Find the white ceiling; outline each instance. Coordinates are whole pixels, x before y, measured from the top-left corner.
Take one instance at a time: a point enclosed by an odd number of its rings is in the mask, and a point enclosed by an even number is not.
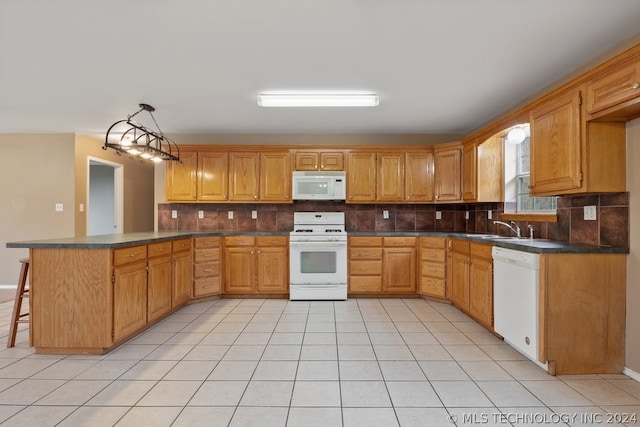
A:
[[[0,0],[0,133],[104,133],[110,124],[136,111],[140,102],[152,104],[162,131],[169,133],[469,133],[552,83],[631,38],[640,32],[640,0],[90,0]],[[352,89],[376,91],[380,96],[380,107],[364,109],[270,109],[257,107],[256,94],[262,91],[287,89]]]

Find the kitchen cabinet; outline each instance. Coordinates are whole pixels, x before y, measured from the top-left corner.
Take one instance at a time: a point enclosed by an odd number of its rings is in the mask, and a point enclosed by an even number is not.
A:
[[[416,243],[417,237],[385,237],[383,239],[383,261],[382,265],[383,273],[383,292],[391,294],[412,294],[416,292],[416,275],[417,269]]]
[[[221,291],[221,248],[222,238],[217,236],[199,237],[193,238],[193,297],[196,298],[220,295]]]
[[[223,202],[228,200],[229,182],[228,184],[229,168],[228,152],[210,151],[198,153],[197,182],[197,198],[199,201],[214,202]]]
[[[260,152],[260,172],[259,176],[260,188],[260,201],[273,202],[292,202],[291,190],[292,184],[292,176],[291,155],[287,150],[283,152]]]
[[[491,245],[453,239],[450,243],[451,259],[449,279],[451,288],[451,299],[454,305],[472,317],[489,330],[493,328],[493,277],[491,251]]]
[[[420,295],[442,299],[446,299],[446,238],[434,237],[423,237],[419,237],[419,257],[420,261],[419,268],[420,271],[418,292]]]
[[[376,152],[352,152],[348,152],[347,163],[347,202],[370,202],[376,200],[376,179],[377,175],[376,160]]]
[[[295,150],[295,163],[294,170],[299,171],[341,171],[345,170],[344,151],[302,150]]]
[[[348,285],[348,294],[377,294],[382,292],[382,260],[383,256],[382,241],[382,237],[366,236],[350,236],[348,239],[348,272],[349,276]]]
[[[173,283],[172,308],[177,308],[186,304],[191,298],[191,282],[192,278],[191,273],[192,268],[191,253],[191,243],[190,239],[181,239],[172,241],[173,271]]]
[[[113,288],[113,341],[118,342],[132,335],[147,324],[147,246],[142,246],[114,249]]]
[[[225,278],[225,292],[232,294],[280,294],[288,292],[289,279],[288,274],[288,237],[284,236],[228,236],[224,238],[225,252],[224,262]]]
[[[530,191],[531,195],[552,195],[603,192],[623,192],[626,188],[626,131],[624,122],[587,122],[582,119],[582,87],[552,97],[530,112],[531,139]]]
[[[442,144],[434,146],[434,177],[435,193],[434,197],[436,202],[457,201],[461,201],[461,172],[462,150],[462,144],[458,142]]]
[[[197,191],[197,181],[196,179],[198,167],[198,151],[192,151],[182,150],[180,154],[181,162],[170,161],[165,162],[166,168],[166,197],[167,201],[196,201],[198,196]]]
[[[259,200],[259,153],[255,152],[233,152],[229,154],[229,197],[230,201],[250,201],[254,202]]]
[[[613,107],[623,109],[629,106],[624,104],[636,103],[640,98],[640,61],[635,58],[592,78],[586,83],[586,111],[590,114],[594,114]]]
[[[416,290],[416,237],[400,237],[354,236],[348,238],[348,259],[349,265],[348,272],[349,276],[348,287],[349,294],[357,295],[396,294],[414,294]]]
[[[173,269],[171,241],[148,244],[148,260],[147,313],[147,321],[152,322],[162,317],[171,311],[172,307],[172,297]]]
[[[502,139],[498,134],[480,143],[477,138],[471,140],[464,143],[462,151],[462,200],[472,202],[497,202],[502,200],[503,194],[503,158]]]
[[[421,151],[410,151],[405,153],[405,200],[412,203],[419,202],[433,202],[434,198],[434,156],[432,150],[425,150]]]
[[[405,187],[404,178],[405,173],[404,168],[404,155],[401,153],[389,153],[381,152],[376,155],[377,160],[376,201],[393,202],[399,202],[404,201],[405,196],[404,191]]]

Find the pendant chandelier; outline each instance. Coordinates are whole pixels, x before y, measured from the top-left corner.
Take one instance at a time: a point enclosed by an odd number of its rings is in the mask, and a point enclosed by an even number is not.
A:
[[[180,155],[178,145],[165,136],[160,129],[156,120],[152,113],[156,109],[149,104],[139,103],[140,109],[126,118],[118,121],[111,125],[108,130],[105,139],[104,150],[111,149],[115,150],[118,155],[126,154],[157,162],[168,160],[180,162]],[[150,129],[131,119],[143,111],[148,112],[157,128],[157,132]]]

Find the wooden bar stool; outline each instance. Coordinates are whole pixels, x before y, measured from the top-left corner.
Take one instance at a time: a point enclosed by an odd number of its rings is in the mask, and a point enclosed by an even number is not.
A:
[[[29,258],[24,258],[19,260],[21,264],[21,269],[17,287],[12,318],[10,326],[10,330],[7,344],[7,348],[14,347],[16,338],[18,323],[28,323],[30,318],[26,318],[30,313],[21,313],[23,298],[29,298],[29,290],[26,286],[27,276],[28,278],[29,262]]]

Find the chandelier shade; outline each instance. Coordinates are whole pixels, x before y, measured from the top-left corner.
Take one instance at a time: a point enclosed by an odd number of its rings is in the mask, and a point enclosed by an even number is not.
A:
[[[160,129],[152,113],[156,109],[148,104],[140,103],[138,111],[112,124],[107,131],[105,138],[104,150],[111,149],[115,150],[118,155],[125,154],[151,160],[157,162],[169,160],[180,162],[180,153],[177,144],[164,135]],[[147,111],[153,120],[157,128],[157,131],[152,130],[145,126],[131,119],[142,111]]]

